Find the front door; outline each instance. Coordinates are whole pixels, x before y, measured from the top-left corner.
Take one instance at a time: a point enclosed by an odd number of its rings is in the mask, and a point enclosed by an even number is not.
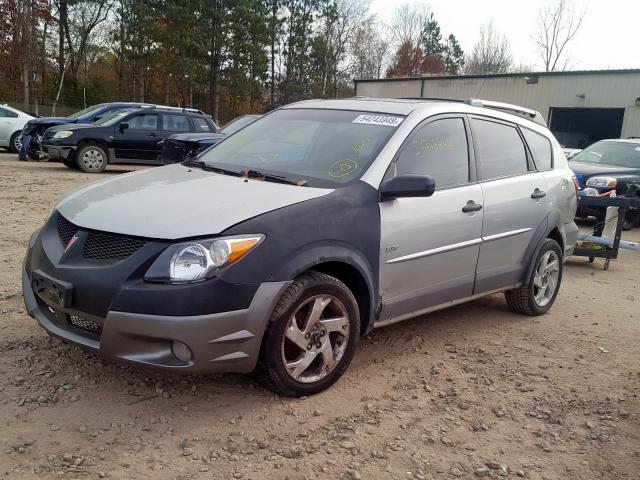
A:
[[[528,156],[521,134],[515,125],[486,118],[475,117],[470,120],[477,150],[476,155],[478,172],[484,200],[484,218],[482,232],[482,241],[477,269],[475,294],[483,293],[515,285],[521,281],[524,272],[528,266],[531,248],[536,235],[545,227],[546,218],[550,210],[546,181],[542,173],[536,171],[532,161]]]
[[[160,127],[159,115],[156,113],[137,113],[122,122],[128,124],[128,128],[122,129],[116,126],[114,146],[116,161],[122,161],[133,160],[143,163],[152,162],[156,161],[159,151],[158,143],[160,139],[159,137]]]
[[[480,185],[473,183],[475,172],[468,122],[464,116],[444,116],[428,120],[416,128],[404,143],[385,177],[401,174],[421,174],[434,176],[437,189],[430,198],[398,198],[380,203],[381,229],[380,293],[382,301],[381,322],[399,320],[431,307],[472,295],[475,272],[481,240],[483,209],[482,191]]]
[[[0,144],[5,145],[9,145],[10,138],[11,134],[14,130],[18,115],[4,108],[0,108]]]

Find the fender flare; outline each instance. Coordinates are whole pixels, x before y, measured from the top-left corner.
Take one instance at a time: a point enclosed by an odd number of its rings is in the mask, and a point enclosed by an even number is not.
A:
[[[529,258],[528,264],[522,282],[525,283],[530,276],[535,266],[535,261],[545,240],[549,238],[549,234],[553,229],[557,228],[561,235],[564,243],[566,241],[562,225],[562,218],[560,210],[554,210],[547,215],[543,221],[538,227],[525,253],[525,258]],[[562,244],[560,249],[564,252]]]

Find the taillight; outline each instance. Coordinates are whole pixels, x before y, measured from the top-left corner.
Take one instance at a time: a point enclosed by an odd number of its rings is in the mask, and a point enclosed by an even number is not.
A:
[[[573,183],[575,188],[576,199],[578,202],[580,198],[579,194],[580,186],[578,180],[576,176],[572,176]]]

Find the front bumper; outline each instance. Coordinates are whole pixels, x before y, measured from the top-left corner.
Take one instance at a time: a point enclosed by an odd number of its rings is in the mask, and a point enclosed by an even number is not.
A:
[[[168,316],[110,311],[104,319],[89,316],[71,309],[52,307],[37,299],[26,271],[23,271],[22,284],[27,312],[51,335],[97,353],[106,358],[168,370],[190,373],[219,373],[228,372],[247,373],[255,368],[264,331],[271,312],[289,282],[270,282],[261,284],[247,309],[197,316]],[[192,353],[191,361],[181,361],[173,354],[171,346],[174,339],[188,345]],[[69,315],[85,318],[102,329],[99,333],[89,333],[68,320]]]
[[[212,278],[198,283],[173,285],[145,282],[142,277],[151,263],[166,247],[166,243],[149,241],[126,259],[111,263],[93,260],[84,255],[92,233],[79,229],[71,246],[64,243],[59,236],[60,226],[58,213],[54,212],[47,224],[30,238],[22,274],[22,285],[26,311],[51,335],[93,351],[104,357],[169,370],[191,373],[235,372],[244,373],[253,370],[256,364],[264,331],[276,303],[290,282],[266,282],[259,284],[232,284],[221,278]],[[173,340],[188,345],[192,357],[187,361],[180,360],[172,351]]]
[[[64,160],[68,159],[72,152],[76,150],[76,146],[70,146],[47,144],[43,144],[43,150],[45,151],[49,158],[54,159]]]

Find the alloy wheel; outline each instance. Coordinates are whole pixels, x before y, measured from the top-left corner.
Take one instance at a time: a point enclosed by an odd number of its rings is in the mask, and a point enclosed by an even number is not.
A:
[[[341,301],[332,296],[323,294],[311,297],[299,306],[289,318],[282,341],[281,355],[283,364],[288,374],[295,380],[302,383],[311,383],[319,381],[331,373],[343,357],[349,341],[349,319],[346,308]]]
[[[83,165],[89,170],[98,170],[101,168],[105,161],[103,153],[99,150],[95,149],[88,149],[83,153],[81,161]]]
[[[549,250],[541,257],[536,266],[533,280],[534,288],[534,300],[538,306],[543,307],[551,301],[557,289],[560,270],[560,259],[555,251]]]
[[[22,148],[21,136],[20,135],[16,135],[14,139],[14,148],[16,152],[20,152]]]

